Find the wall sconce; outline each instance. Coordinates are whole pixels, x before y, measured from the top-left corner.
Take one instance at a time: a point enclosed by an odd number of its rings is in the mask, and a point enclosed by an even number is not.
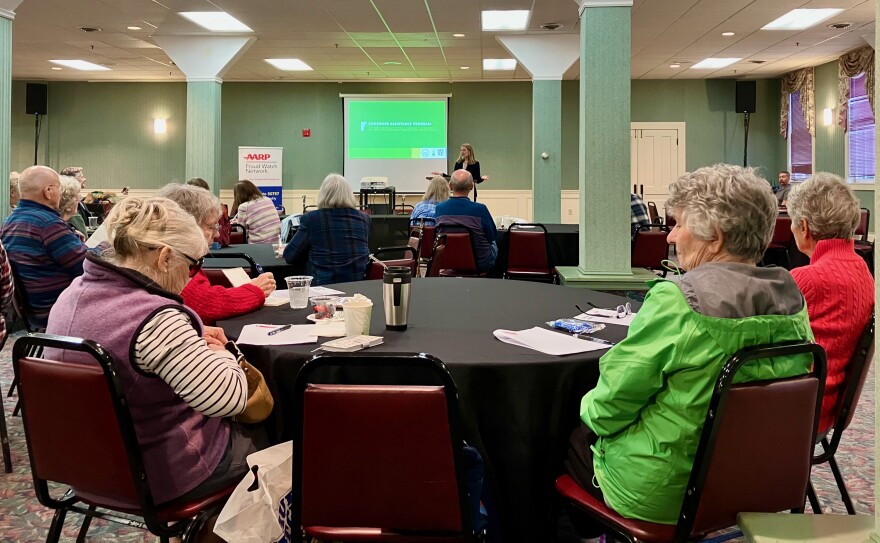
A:
[[[830,108],[823,108],[823,126],[831,126],[833,122],[833,110]]]
[[[155,118],[154,120],[153,129],[155,134],[165,134],[167,131],[167,124],[166,119],[162,118]]]

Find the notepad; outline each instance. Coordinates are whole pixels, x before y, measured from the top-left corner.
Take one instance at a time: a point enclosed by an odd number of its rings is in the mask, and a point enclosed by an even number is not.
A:
[[[95,248],[101,243],[105,241],[109,241],[106,227],[103,222],[92,234],[84,244],[89,248]]]
[[[360,336],[346,337],[326,342],[321,346],[323,350],[331,352],[352,352],[381,344],[384,341],[382,337],[378,336],[358,335]]]
[[[567,335],[539,327],[535,327],[530,329],[515,331],[500,329],[493,332],[494,336],[503,342],[527,348],[551,355],[558,356],[608,349],[609,345],[583,340]]]
[[[234,268],[228,268],[222,269],[223,273],[233,287],[239,287],[250,283],[251,279],[241,266]]]

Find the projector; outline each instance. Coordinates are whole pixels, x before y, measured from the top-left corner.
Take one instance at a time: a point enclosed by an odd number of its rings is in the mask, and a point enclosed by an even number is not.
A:
[[[361,189],[385,189],[388,185],[388,177],[361,177]]]

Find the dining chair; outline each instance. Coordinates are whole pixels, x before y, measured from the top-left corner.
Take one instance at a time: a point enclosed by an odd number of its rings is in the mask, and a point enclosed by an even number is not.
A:
[[[840,395],[836,409],[837,414],[834,425],[827,431],[820,430],[816,443],[822,445],[822,452],[814,456],[812,462],[814,466],[828,462],[848,515],[855,515],[856,513],[835,457],[843,433],[852,422],[861,394],[870,371],[874,353],[875,322],[873,314],[859,337],[846,369],[843,391]],[[814,513],[821,513],[821,507],[811,483],[808,489],[808,497]]]
[[[647,201],[646,205],[649,215],[649,219],[652,224],[661,224],[664,222],[660,216],[655,202],[651,201]]]
[[[479,271],[471,232],[465,229],[443,227],[435,238],[435,248],[440,237],[444,238],[444,250],[439,253],[434,250],[429,267],[433,272],[443,277],[485,277],[488,273]],[[430,274],[427,276],[438,276]]]
[[[777,512],[787,510],[803,513],[804,498],[809,482],[812,454],[820,413],[826,373],[826,355],[819,345],[809,342],[790,342],[742,349],[733,355],[722,368],[713,390],[677,523],[672,526],[623,517],[583,489],[567,474],[556,480],[556,491],[577,511],[586,514],[626,541],[650,543],[683,543],[735,524],[738,512]],[[813,359],[812,372],[804,376],[733,384],[736,374],[744,365],[774,357],[808,355]]]
[[[855,237],[854,246],[855,252],[865,260],[871,274],[873,275],[874,271],[874,243],[868,239],[870,216],[870,211],[865,208],[861,208],[859,222],[854,233]]]
[[[35,313],[29,302],[29,298],[20,277],[16,271],[14,265],[11,265],[11,272],[13,283],[13,307],[14,311],[22,321],[28,334],[45,331],[43,327],[39,326]],[[19,378],[17,373],[14,373],[13,380],[7,393],[7,397],[11,397],[17,389],[19,384]],[[12,416],[18,416],[21,407],[20,400],[18,400],[13,409]],[[39,351],[34,351],[31,355],[39,355]]]
[[[194,500],[175,500],[157,505],[153,498],[133,422],[114,359],[106,350],[95,342],[76,338],[38,333],[19,338],[13,349],[13,364],[21,379],[19,394],[23,405],[22,419],[36,494],[40,504],[55,511],[46,539],[47,543],[58,542],[67,512],[75,512],[85,516],[76,541],[84,541],[93,517],[148,529],[165,543],[172,537],[182,536],[184,542],[192,541],[210,515],[216,512],[233,490],[231,486]],[[36,349],[82,353],[88,361],[69,362],[52,357],[36,357],[28,354]],[[60,497],[52,497],[49,482],[71,487]],[[132,520],[130,515],[139,516],[144,521]]]
[[[368,355],[354,353],[314,356],[298,373],[294,388],[294,406],[292,505],[291,526],[300,526],[307,537],[326,541],[477,542],[479,536],[472,527],[472,504],[469,497],[456,386],[452,376],[440,360],[426,354],[390,354]],[[389,373],[378,372],[385,367]]]
[[[542,224],[538,223],[513,224],[509,227],[507,235],[507,255],[502,278],[545,281],[556,284],[557,276],[549,262],[549,257],[547,228]]]
[[[247,266],[241,266],[248,275],[253,279],[260,275],[258,265],[254,259],[246,253],[208,253],[205,257],[206,265],[210,259],[220,259],[241,260]],[[228,288],[233,287],[223,272],[223,268],[208,268],[203,266],[202,269],[208,278],[211,285],[223,286]],[[228,268],[238,267],[240,266],[225,266]]]
[[[231,223],[230,242],[231,245],[243,244],[247,244],[248,241],[247,228],[243,225],[235,223]]]
[[[372,255],[383,263],[381,264],[372,260],[368,265],[365,278],[368,280],[384,279],[384,268],[382,264],[389,267],[396,266],[405,267],[409,267],[413,277],[418,277],[419,265],[418,267],[417,251],[412,247],[407,245],[405,246],[400,246],[381,248],[377,249]],[[387,255],[398,255],[402,253],[404,258],[388,259],[381,258]]]
[[[668,272],[663,262],[668,259],[669,245],[666,240],[669,233],[668,226],[660,224],[642,225],[635,233],[631,246],[631,266],[635,268],[643,268],[660,271],[664,278]]]
[[[776,219],[773,235],[762,260],[762,263],[766,263],[768,253],[781,253],[784,257],[784,266],[787,270],[791,268],[791,262],[790,249],[794,239],[791,229],[791,218],[787,215],[779,215]]]

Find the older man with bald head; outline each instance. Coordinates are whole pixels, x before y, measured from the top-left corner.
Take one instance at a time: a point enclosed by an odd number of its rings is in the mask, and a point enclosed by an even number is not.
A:
[[[32,166],[22,172],[19,181],[21,197],[19,204],[3,225],[1,236],[14,272],[20,280],[26,297],[34,313],[33,326],[40,328],[45,327],[49,311],[59,295],[75,278],[83,273],[82,265],[87,248],[62,218],[58,209],[61,199],[61,181],[58,173],[46,166]]]
[[[438,233],[445,229],[448,231],[463,227],[470,231],[478,266],[479,272],[489,272],[494,267],[498,252],[496,243],[497,231],[494,221],[487,207],[483,204],[471,201],[468,196],[474,188],[474,181],[471,173],[463,169],[454,171],[449,184],[453,196],[435,207],[436,229]]]

